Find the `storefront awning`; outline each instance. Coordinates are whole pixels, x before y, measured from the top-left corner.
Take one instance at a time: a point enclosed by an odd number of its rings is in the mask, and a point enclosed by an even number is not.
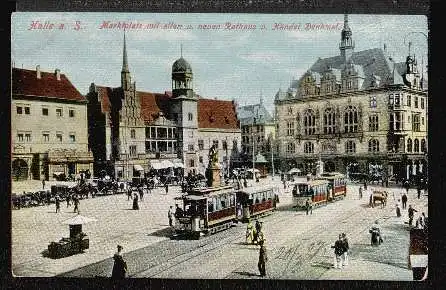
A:
[[[175,168],[184,168],[184,164],[181,162],[175,162],[174,165]]]
[[[169,168],[174,167],[174,165],[171,161],[167,160],[163,160],[162,162],[161,160],[161,164],[162,168]]]
[[[134,170],[139,171],[144,171],[143,167],[142,166],[138,164],[134,164]]]
[[[155,160],[153,160],[151,161],[150,162],[151,169],[152,168],[156,170],[162,169],[162,166],[160,162]]]
[[[64,174],[64,172],[56,171],[58,172],[53,172],[54,175],[60,175]]]

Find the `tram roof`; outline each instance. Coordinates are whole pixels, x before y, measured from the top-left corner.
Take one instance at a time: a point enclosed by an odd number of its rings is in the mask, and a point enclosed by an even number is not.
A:
[[[339,172],[325,172],[327,173],[323,173],[320,178],[324,179],[328,179],[343,178],[345,177],[345,175]]]
[[[274,191],[275,188],[273,187],[264,187],[260,188],[250,187],[251,188],[246,188],[238,190],[236,191],[239,192],[243,192],[248,194],[252,193],[268,191]]]
[[[292,185],[299,185],[301,184],[314,186],[313,185],[327,184],[328,182],[328,180],[324,179],[316,179],[314,180],[306,181],[296,182]]]
[[[185,198],[198,200],[206,198],[208,196],[212,196],[234,192],[234,190],[232,186],[220,186],[220,187],[200,188],[195,188],[186,195]],[[190,197],[195,196],[194,199]]]

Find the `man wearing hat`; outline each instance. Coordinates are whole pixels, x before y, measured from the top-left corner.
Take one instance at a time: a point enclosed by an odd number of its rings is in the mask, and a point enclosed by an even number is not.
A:
[[[125,275],[127,271],[127,265],[122,256],[121,251],[123,247],[120,245],[117,246],[118,251],[115,254],[113,258],[114,259],[114,263],[112,273],[112,278],[118,279],[122,279],[125,278]]]
[[[260,248],[259,252],[259,256],[258,267],[260,274],[262,277],[266,276],[266,263],[268,259],[267,256],[267,252],[266,248],[264,244],[265,240],[263,239],[259,241]]]

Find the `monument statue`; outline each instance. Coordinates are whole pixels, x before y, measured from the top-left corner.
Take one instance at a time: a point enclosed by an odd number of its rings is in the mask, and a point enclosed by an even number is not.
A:
[[[220,185],[220,166],[218,162],[218,151],[215,145],[212,145],[212,146],[209,151],[209,163],[208,167],[206,171],[206,175],[208,186],[209,187],[215,187]]]
[[[209,151],[209,167],[211,168],[218,167],[218,152],[215,146],[216,145],[212,145],[212,146]]]

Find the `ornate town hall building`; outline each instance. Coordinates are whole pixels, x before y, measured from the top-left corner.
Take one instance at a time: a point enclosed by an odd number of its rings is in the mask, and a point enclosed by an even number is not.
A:
[[[240,130],[234,102],[202,98],[193,92],[193,72],[190,64],[182,57],[175,61],[172,66],[172,91],[157,93],[137,91],[135,83],[131,83],[131,75],[128,67],[126,41],[124,36],[123,61],[121,76],[121,87],[113,88],[91,84],[88,95],[89,142],[95,161],[95,168],[96,172],[104,170],[110,174],[121,178],[129,178],[141,176],[152,169],[175,168],[184,168],[185,175],[190,171],[204,174],[208,161],[208,153],[211,146],[215,145],[219,153],[219,163],[222,168],[228,172],[231,158],[237,155],[240,144]]]
[[[299,80],[293,81],[286,92],[279,90],[275,97],[276,112],[278,120],[278,145],[283,170],[298,166],[306,172],[314,170],[315,162],[320,159],[325,162],[325,171],[359,172],[387,177],[394,175],[399,178],[408,178],[425,176],[427,167],[427,108],[428,102],[427,81],[417,68],[417,61],[410,48],[405,62],[396,62],[387,54],[386,49],[375,48],[356,52],[352,34],[346,14],[339,47],[340,55],[326,58],[319,58]]]

